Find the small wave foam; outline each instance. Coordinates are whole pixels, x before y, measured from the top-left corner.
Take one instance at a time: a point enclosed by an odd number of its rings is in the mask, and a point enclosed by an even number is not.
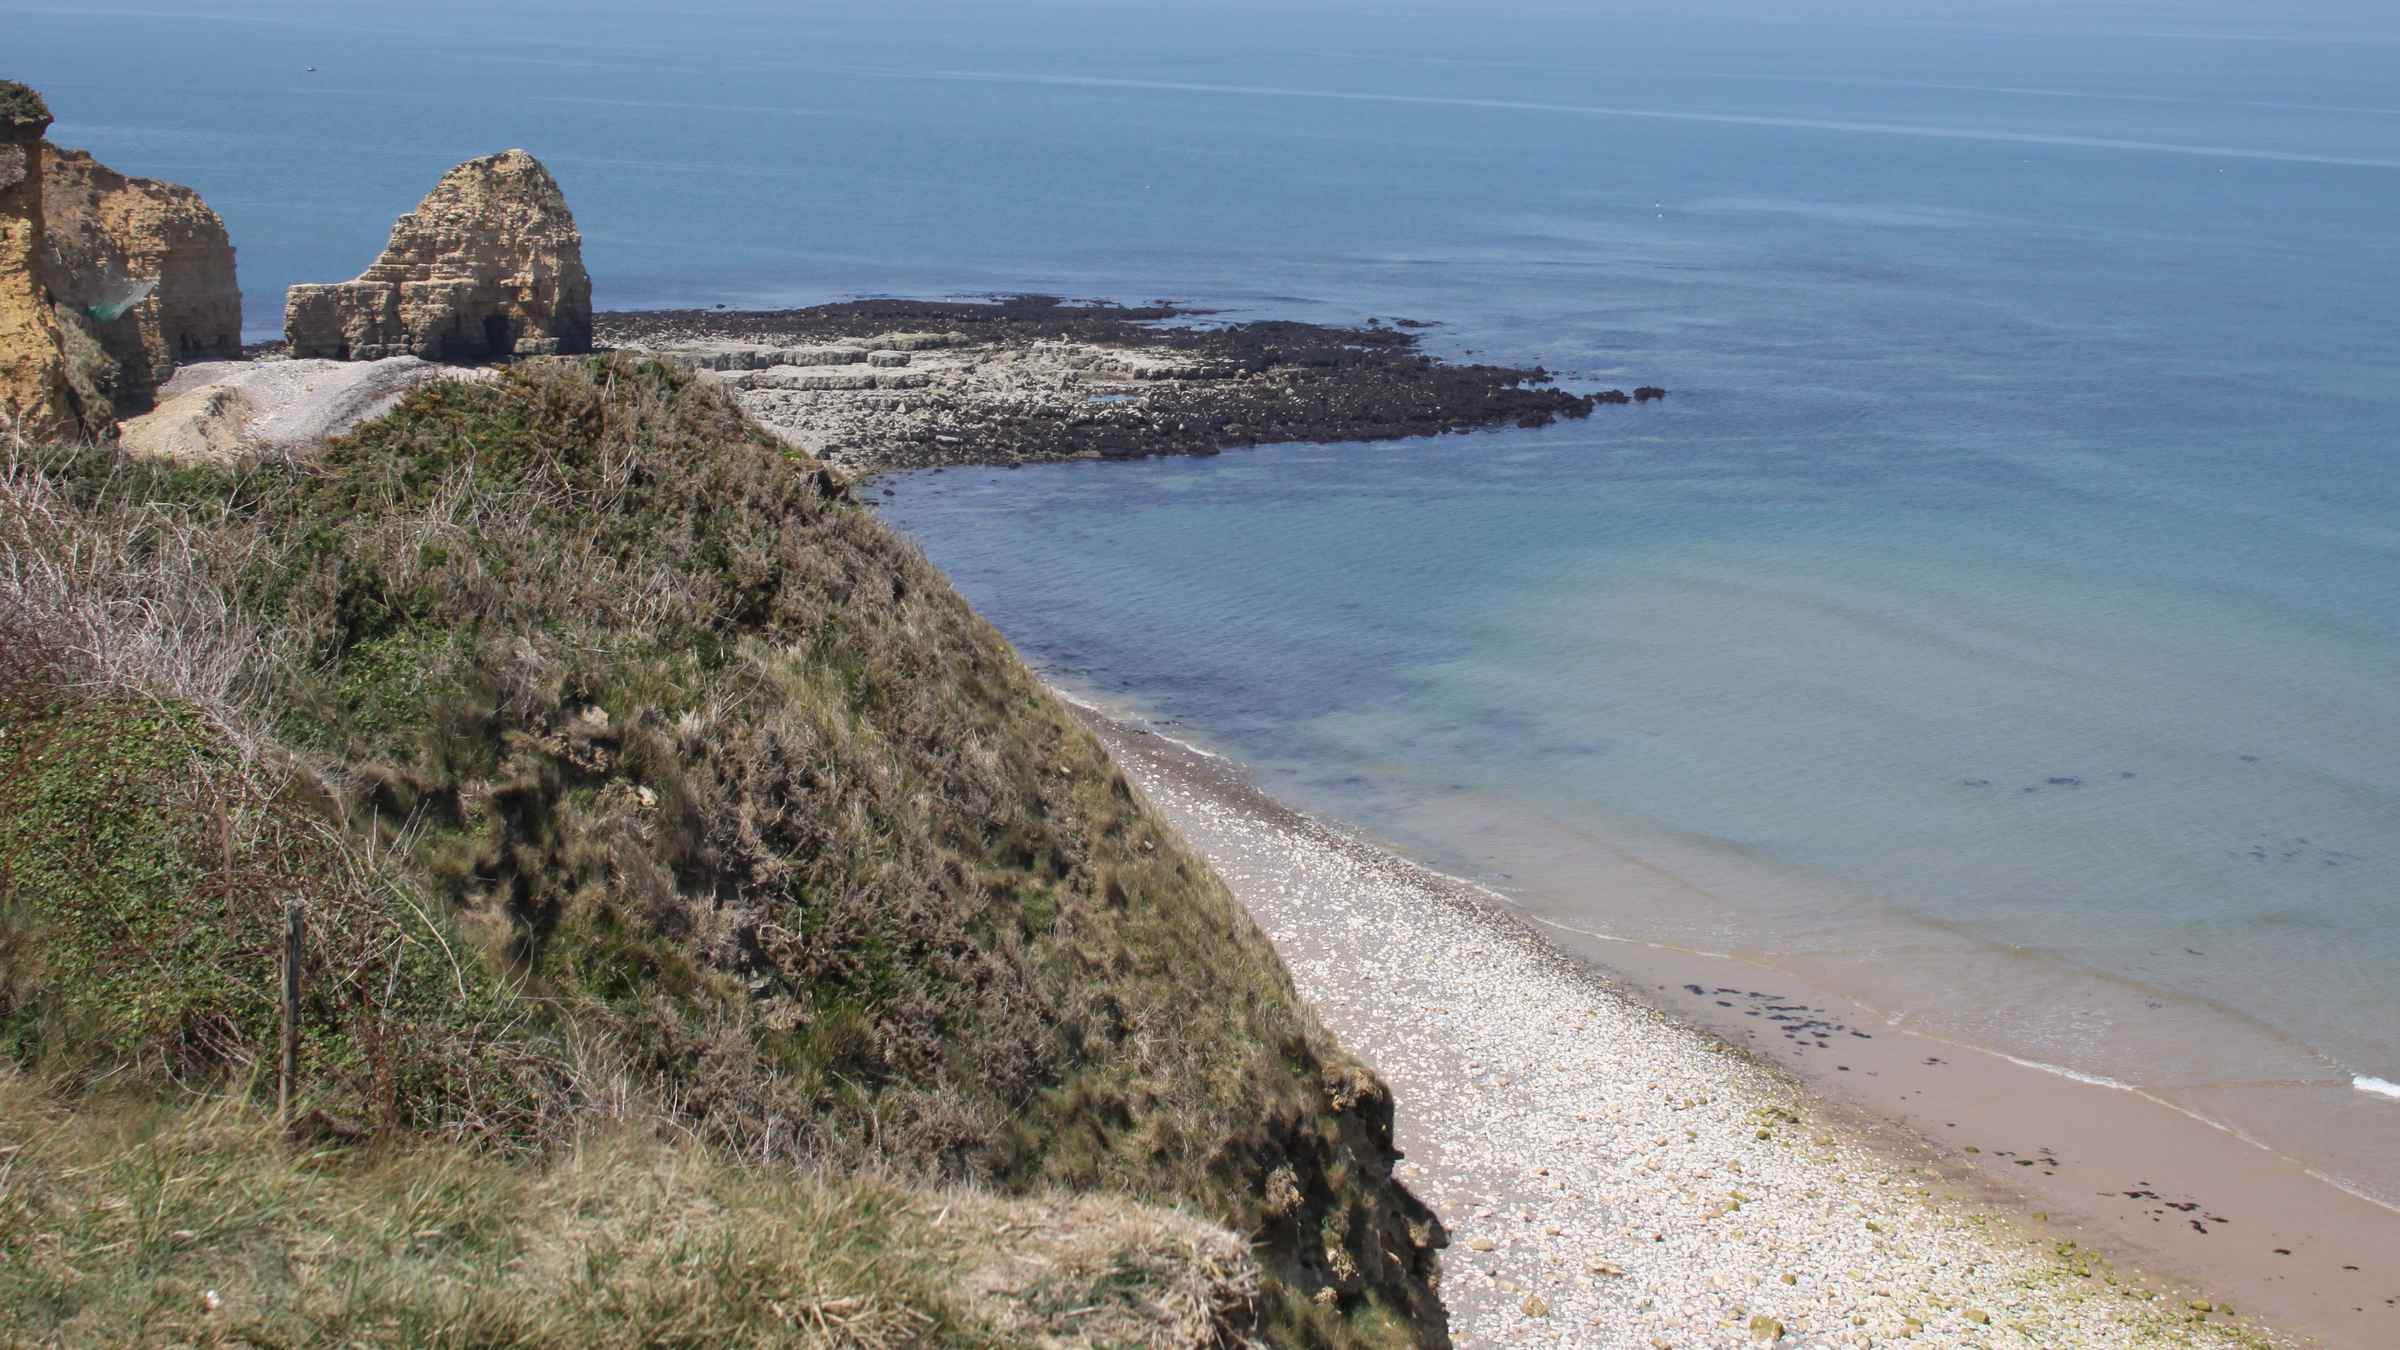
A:
[[[1056,683],[1044,682],[1051,693],[1066,703],[1117,722],[1132,725],[1165,742],[1197,756],[1216,761],[1227,761],[1227,756],[1186,740],[1159,731],[1154,724],[1134,711],[1102,703],[1095,698],[1085,696]]]
[[[2016,1056],[1997,1051],[1988,1051],[1999,1058],[2021,1067],[2046,1073],[2089,1085],[2121,1091],[2139,1092],[2135,1085],[2101,1075],[2089,1073],[2050,1063]]]
[[[1207,749],[1197,744],[1152,729],[1151,734],[1168,743],[1195,755],[1212,760],[1225,761],[1227,756]]]
[[[2400,1084],[2382,1078],[2364,1075],[2354,1075],[2352,1081],[2353,1088],[2362,1092],[2394,1099],[2400,1099]]]

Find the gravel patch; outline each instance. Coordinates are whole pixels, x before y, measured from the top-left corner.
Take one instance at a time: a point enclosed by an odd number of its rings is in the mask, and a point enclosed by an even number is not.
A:
[[[1983,1347],[2279,1344],[2217,1309],[2121,1279],[2084,1251],[2041,1245],[2011,1224],[1933,1196],[1931,1173],[1868,1143],[1807,1101],[1784,1074],[1643,1004],[1599,971],[1561,955],[1465,885],[1338,834],[1259,797],[1230,765],[1095,717],[1095,725],[1152,801],[1215,866],[1273,939],[1303,993],[1345,1044],[1387,1077],[1399,1102],[1403,1179],[1443,1216],[1452,1243],[1443,1255],[1443,1290],[1459,1345],[1555,1344],[1622,1347],[1929,1345]]]

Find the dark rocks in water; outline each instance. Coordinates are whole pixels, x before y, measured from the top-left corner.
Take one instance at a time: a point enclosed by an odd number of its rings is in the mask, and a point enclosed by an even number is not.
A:
[[[1666,397],[1667,392],[1663,387],[1645,385],[1637,388],[1633,393],[1633,397],[1636,402],[1644,402],[1660,400]]]
[[[1614,405],[1631,404],[1632,398],[1622,390],[1612,388],[1593,396],[1594,400],[1599,403]]]
[[[868,299],[787,311],[639,311],[596,315],[595,336],[604,345],[666,346],[698,339],[794,345],[832,344],[908,332],[958,335],[959,345],[1073,343],[1106,346],[1135,359],[1154,353],[1165,367],[1201,373],[1145,381],[1138,415],[1103,409],[1081,419],[960,413],[955,443],[877,445],[880,468],[1199,453],[1264,443],[1384,440],[1503,426],[1541,427],[1560,417],[1587,417],[1599,403],[1629,399],[1577,395],[1551,387],[1547,370],[1436,360],[1419,350],[1414,324],[1348,328],[1287,321],[1259,321],[1211,327],[1160,322],[1204,315],[1172,305],[1128,306],[1067,302],[1053,296],[1008,296],[980,302]]]

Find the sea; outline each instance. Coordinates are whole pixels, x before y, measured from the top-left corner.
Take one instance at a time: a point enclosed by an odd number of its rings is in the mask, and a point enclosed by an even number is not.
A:
[[[2034,1065],[2149,1090],[2289,1153],[2359,1193],[2400,1204],[2400,623],[2400,15],[2364,4],[1960,4],[1172,3],[730,0],[660,3],[0,2],[0,71],[48,93],[60,142],[203,191],[238,244],[249,336],[276,335],[285,285],[353,276],[444,168],[513,144],[550,165],[578,214],[601,308],[792,305],[871,294],[1173,299],[1227,319],[1416,320],[1435,355],[1547,367],[1571,390],[1661,384],[1669,398],[1556,425],[1384,444],[1265,446],[1210,458],[938,472],[883,480],[873,497],[1051,681],[1247,764],[1272,793],[1582,932],[1808,968],[1873,1006]],[[1631,862],[1676,879],[1673,904],[1591,881]]]

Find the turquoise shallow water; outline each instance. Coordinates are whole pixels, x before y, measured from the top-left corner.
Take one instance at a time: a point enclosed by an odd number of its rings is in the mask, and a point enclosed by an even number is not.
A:
[[[936,474],[894,482],[886,508],[1035,662],[1062,681],[1139,705],[1258,765],[1269,787],[1596,926],[1705,947],[1846,955],[1856,973],[1938,983],[1957,1031],[2048,1063],[2215,1096],[2250,1085],[2400,1081],[2400,255],[2400,27],[2367,9],[1823,12],[1805,20],[1601,15],[1565,6],[795,6],[419,5],[407,12],[292,4],[26,5],[0,0],[9,71],[50,91],[64,141],[203,190],[234,229],[256,333],[275,330],[283,284],[351,275],[442,167],[514,143],[544,156],[576,203],[603,307],[1037,289],[1317,319],[1430,318],[1433,350],[1548,364],[1574,386],[1660,382],[1673,397],[1580,424],[1383,447],[1283,447],[1196,461]],[[1718,903],[1642,912],[1575,888],[1580,852],[1632,840],[1678,857]],[[2345,1088],[2258,1116],[2298,1138],[2313,1111],[2400,1131],[2400,1102]],[[2389,1149],[2331,1162],[2360,1186],[2400,1200]]]

